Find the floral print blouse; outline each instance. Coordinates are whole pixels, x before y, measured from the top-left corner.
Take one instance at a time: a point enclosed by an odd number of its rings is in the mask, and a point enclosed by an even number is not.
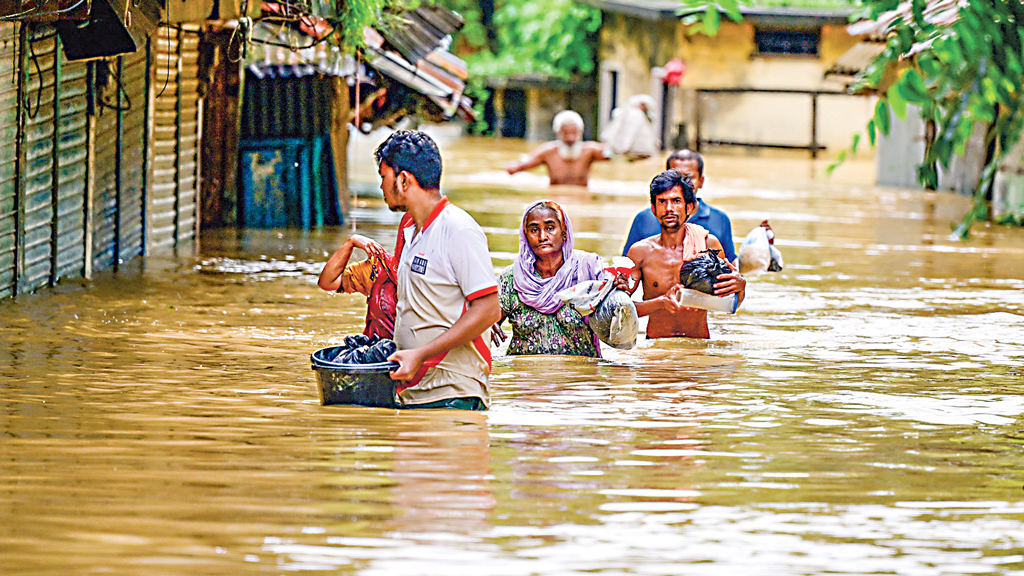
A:
[[[507,351],[508,355],[532,355],[537,354],[600,357],[599,349],[595,345],[594,335],[581,314],[569,306],[563,306],[551,314],[544,314],[522,303],[515,289],[513,279],[513,267],[509,266],[501,274],[498,281],[500,308],[512,326],[513,334]]]

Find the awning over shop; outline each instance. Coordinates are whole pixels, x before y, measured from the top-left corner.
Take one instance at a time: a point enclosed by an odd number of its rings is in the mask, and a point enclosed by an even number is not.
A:
[[[463,95],[467,73],[465,62],[447,51],[451,33],[459,29],[464,22],[456,13],[436,6],[425,6],[398,15],[390,23],[364,29],[365,49],[358,62],[325,40],[331,31],[325,20],[315,16],[306,16],[296,20],[297,26],[285,26],[278,22],[256,22],[251,31],[251,44],[245,52],[245,65],[257,78],[320,74],[346,77],[350,86],[355,87],[358,79],[361,100],[369,98],[357,124],[370,130],[382,124],[392,124],[406,115],[417,112],[434,121],[448,120],[456,116],[471,120],[474,116],[471,100]],[[264,14],[278,14],[286,9],[277,3],[263,2]]]

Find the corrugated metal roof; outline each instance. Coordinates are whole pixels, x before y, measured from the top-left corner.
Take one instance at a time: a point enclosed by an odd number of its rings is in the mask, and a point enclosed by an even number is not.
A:
[[[865,69],[885,48],[885,42],[868,39],[860,42],[841,55],[833,65],[824,75],[829,76],[842,76],[847,77],[851,80]]]
[[[853,82],[885,48],[886,39],[892,31],[894,22],[908,20],[913,18],[911,2],[904,1],[896,9],[882,13],[876,20],[862,20],[847,26],[847,31],[854,36],[864,36],[864,39],[839,57],[834,65],[826,72],[824,76]],[[939,27],[949,26],[957,20],[959,8],[965,4],[966,0],[929,0],[924,11],[924,17],[927,22]],[[914,45],[906,56],[911,56],[927,48],[932,40],[928,40]]]
[[[447,49],[447,37],[464,25],[463,17],[452,11],[436,6],[424,6],[403,13],[387,26],[381,26],[380,31],[389,44],[395,48],[407,61],[416,62],[423,59],[437,48]]]
[[[877,38],[883,38],[890,32],[892,24],[899,19],[913,19],[911,2],[905,0],[898,8],[884,13],[874,20],[862,20],[848,26],[847,31],[853,35],[864,35]],[[966,5],[966,0],[929,0],[924,11],[924,17],[927,22],[937,26],[947,26],[955,22],[958,17],[959,7]]]
[[[468,74],[465,62],[446,50],[448,35],[463,26],[461,15],[437,6],[424,6],[395,17],[389,25],[380,24],[378,29],[365,27],[365,64],[394,81],[406,86],[437,105],[446,118],[458,114],[469,119],[473,118],[472,102],[463,95]],[[299,77],[311,74],[320,74],[350,77],[356,74],[356,61],[325,42],[317,43],[300,30],[275,24],[257,23],[252,30],[252,45],[247,49],[245,65],[256,77]],[[359,74],[365,78],[365,71]]]

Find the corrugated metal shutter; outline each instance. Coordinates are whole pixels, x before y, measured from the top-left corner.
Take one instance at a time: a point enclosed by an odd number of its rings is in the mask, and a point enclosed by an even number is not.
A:
[[[181,75],[179,84],[178,185],[178,222],[177,231],[179,244],[194,237],[196,225],[196,210],[199,188],[199,145],[200,131],[199,70],[199,27],[186,27],[180,37]]]
[[[24,222],[22,268],[18,286],[19,292],[32,291],[49,283],[51,278],[52,241],[55,221],[54,200],[54,138],[55,64],[56,34],[52,26],[38,26],[29,28],[26,52],[25,112],[23,150],[22,191]]]
[[[117,104],[118,84],[116,74],[116,64],[109,60],[99,60],[93,63],[97,85],[96,89],[95,124],[93,160],[93,225],[92,256],[94,269],[98,270],[114,267],[117,255],[117,218],[118,214],[117,163],[117,152],[118,117]]]
[[[120,245],[119,254],[122,262],[143,253],[143,229],[146,149],[146,129],[148,94],[147,73],[147,50],[141,49],[133,53],[122,56],[120,64],[121,82],[125,92],[122,96],[121,143]]]
[[[19,29],[17,24],[0,22],[0,142],[6,143],[0,147],[0,298],[13,295],[16,278],[17,214],[17,146],[13,145],[18,139],[18,41]]]
[[[150,251],[170,248],[193,237],[195,224],[195,205],[198,187],[198,148],[199,126],[198,83],[198,28],[186,25],[182,28],[159,27],[152,37],[153,73],[151,77],[151,92],[155,93],[155,105],[153,115],[153,160],[147,214],[149,220],[147,243]]]
[[[63,51],[59,51],[57,75],[58,81],[57,162],[57,246],[55,279],[69,275],[81,276],[84,266],[85,229],[84,218],[88,154],[87,67],[86,62],[65,62]]]

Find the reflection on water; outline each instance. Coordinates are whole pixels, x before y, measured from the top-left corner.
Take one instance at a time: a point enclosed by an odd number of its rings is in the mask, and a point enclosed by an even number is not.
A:
[[[54,290],[0,302],[0,553],[4,574],[224,574],[228,573],[489,574],[1003,574],[1024,569],[1024,433],[1024,230],[981,227],[966,245],[946,238],[966,202],[943,194],[874,188],[863,183],[870,166],[849,164],[831,181],[820,180],[824,164],[797,157],[709,155],[705,196],[732,216],[737,237],[769,217],[788,265],[783,273],[751,277],[743,310],[735,316],[712,315],[711,341],[644,340],[630,351],[607,350],[603,361],[548,357],[495,359],[492,409],[486,413],[426,412],[319,406],[307,355],[361,329],[365,310],[362,296],[324,294],[315,285],[321,264],[350,230],[221,232],[204,235],[199,257],[148,258],[92,280],[64,282]],[[467,141],[446,148],[447,193],[485,226],[497,270],[517,253],[517,225],[523,207],[540,196],[555,196],[575,220],[580,248],[614,256],[660,162],[601,164],[591,191],[547,190],[542,173],[508,176],[497,168],[529,147],[522,142]],[[360,232],[392,247],[397,218],[374,199],[362,199],[356,213]]]

